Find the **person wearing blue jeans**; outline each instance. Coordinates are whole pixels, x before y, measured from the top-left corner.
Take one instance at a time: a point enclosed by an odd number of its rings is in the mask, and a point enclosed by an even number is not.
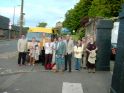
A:
[[[75,70],[80,70],[81,64],[81,59],[79,58],[75,58]]]
[[[83,47],[85,46],[82,45],[80,40],[78,40],[78,41],[74,47],[74,51],[75,65],[75,70],[80,70],[81,65],[79,64],[81,64],[81,60],[83,51]]]

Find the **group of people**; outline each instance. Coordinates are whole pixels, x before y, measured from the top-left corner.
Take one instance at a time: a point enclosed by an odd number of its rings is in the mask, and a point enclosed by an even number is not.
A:
[[[37,42],[36,42],[35,38],[32,38],[32,42],[30,42],[29,49],[27,49],[27,42],[24,35],[22,35],[21,39],[18,40],[18,53],[19,51],[18,63],[20,66],[23,65],[25,65],[25,63],[27,55],[28,55],[28,60],[29,58],[28,64],[34,66],[36,61],[37,63],[41,57],[40,54],[43,55],[43,53],[40,53],[42,49],[45,49],[44,50],[44,56],[43,56],[45,60],[41,60],[43,64],[45,69],[48,70],[52,70],[56,72],[63,71],[61,72],[69,70],[67,71],[71,72],[72,70],[72,63],[74,63],[75,64],[74,69],[80,71],[82,67],[83,68],[85,69],[87,68],[89,73],[91,72],[95,73],[95,69],[96,55],[97,48],[95,44],[92,36],[91,36],[87,38],[82,38],[82,40],[80,40],[74,41],[70,35],[62,36],[55,38],[54,39],[52,42],[50,38],[48,38],[44,44],[44,45],[41,49]],[[22,62],[21,64],[21,60],[22,58]],[[27,51],[28,50],[30,51]]]

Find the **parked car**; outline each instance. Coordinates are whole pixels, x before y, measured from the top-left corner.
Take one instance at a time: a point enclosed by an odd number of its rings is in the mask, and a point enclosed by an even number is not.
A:
[[[117,48],[117,44],[116,43],[112,43],[111,46],[111,60],[115,60],[116,52]]]

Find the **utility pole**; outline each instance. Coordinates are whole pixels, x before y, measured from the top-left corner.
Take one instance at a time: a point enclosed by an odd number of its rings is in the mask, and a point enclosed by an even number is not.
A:
[[[20,30],[19,35],[23,34],[22,33],[23,27],[23,13],[24,15],[23,10],[24,4],[24,0],[21,0],[21,6],[20,19]]]

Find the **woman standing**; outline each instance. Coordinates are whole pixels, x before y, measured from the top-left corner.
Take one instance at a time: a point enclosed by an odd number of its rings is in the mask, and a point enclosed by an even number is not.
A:
[[[54,38],[53,47],[52,46],[53,51],[52,62],[52,64],[55,64],[55,53],[57,44],[57,40],[58,39]]]
[[[95,73],[95,67],[96,55],[96,51],[97,49],[92,37],[91,36],[90,41],[88,44],[86,49],[88,58],[87,59],[87,64],[88,72],[90,73],[91,72]]]
[[[64,57],[66,50],[66,46],[62,39],[62,37],[59,37],[58,39],[56,52],[55,55],[56,55],[55,59],[56,57],[55,62],[56,60],[56,65],[57,69],[56,67],[56,72],[60,71],[64,71]]]
[[[36,42],[36,39],[34,37],[32,38],[32,42],[30,43],[30,52],[29,55],[30,55],[30,62],[29,65],[33,65],[34,66],[35,65],[35,61],[38,60],[38,58],[36,59],[36,55],[38,54],[39,57],[39,52],[38,52],[39,47],[38,47],[38,43]],[[37,52],[37,53],[36,53]],[[36,60],[35,59],[36,59]]]
[[[81,64],[80,66],[81,62],[83,50],[83,47],[80,40],[79,39],[77,43],[74,47],[74,51],[75,65],[75,70],[80,70]]]

